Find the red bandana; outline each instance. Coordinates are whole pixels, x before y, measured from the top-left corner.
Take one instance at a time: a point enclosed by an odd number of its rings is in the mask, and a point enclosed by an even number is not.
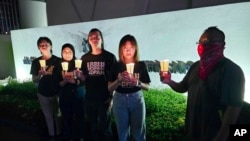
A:
[[[204,47],[204,45],[203,44],[199,44],[197,50],[200,57],[200,64],[199,75],[202,80],[204,80],[215,65],[220,59],[224,57],[223,53],[224,49],[225,48],[218,45],[211,45],[208,47]]]

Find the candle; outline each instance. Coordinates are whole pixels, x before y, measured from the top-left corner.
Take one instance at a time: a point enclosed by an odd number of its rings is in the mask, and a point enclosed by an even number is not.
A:
[[[79,68],[77,69],[81,68],[82,60],[78,59],[76,60],[75,61],[75,68]]]
[[[39,60],[40,66],[41,68],[45,68],[46,66],[46,61],[44,60]]]
[[[169,60],[164,60],[160,61],[160,67],[161,71],[163,71],[167,72],[169,68]]]
[[[63,71],[67,71],[68,69],[68,62],[63,62],[61,63]]]
[[[134,72],[134,63],[128,63],[130,64],[126,64],[126,68],[128,73],[131,74],[135,73]]]

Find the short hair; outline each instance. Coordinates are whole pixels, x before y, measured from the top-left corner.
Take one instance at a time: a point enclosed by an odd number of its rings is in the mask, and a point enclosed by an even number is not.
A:
[[[209,27],[205,30],[203,34],[206,34],[207,36],[209,41],[212,42],[224,42],[225,44],[225,36],[224,32],[219,29],[215,26],[210,26],[212,27]]]
[[[37,41],[37,46],[39,46],[39,45],[42,41],[46,41],[48,43],[52,46],[52,42],[49,38],[44,36],[45,37],[40,37]]]
[[[119,60],[122,62],[124,62],[124,59],[122,55],[122,48],[125,44],[127,41],[131,42],[131,44],[135,46],[135,50],[134,61],[137,62],[139,61],[139,51],[136,39],[135,38],[133,35],[128,34],[124,36],[123,36],[120,41],[119,46]]]
[[[37,41],[37,46],[39,49],[39,44],[44,41],[45,41],[51,45],[49,46],[52,46],[52,42],[48,37],[42,36],[44,37],[39,37],[39,39]],[[50,52],[53,53],[52,48],[51,48]]]

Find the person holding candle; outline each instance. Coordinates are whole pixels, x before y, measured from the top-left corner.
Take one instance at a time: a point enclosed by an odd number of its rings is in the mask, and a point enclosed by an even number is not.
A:
[[[189,141],[224,141],[228,140],[229,132],[229,126],[236,123],[237,119],[239,116],[243,102],[245,83],[244,73],[240,67],[232,61],[224,56],[223,52],[225,47],[225,36],[223,32],[216,27],[208,27],[200,37],[197,49],[200,60],[196,62],[191,66],[183,80],[179,83],[171,80],[171,72],[167,75],[160,72],[160,76],[163,83],[167,84],[174,90],[182,93],[187,92],[188,94],[186,116],[185,127]]]
[[[143,95],[142,90],[148,90],[149,88],[150,78],[145,63],[139,60],[139,52],[136,40],[134,36],[130,35],[126,35],[120,40],[119,47],[119,62],[114,65],[111,70],[109,80],[108,88],[111,93],[114,91],[113,104],[113,112],[117,128],[118,136],[120,141],[127,141],[129,137],[129,134],[131,134],[131,139],[135,141],[146,141],[146,134],[145,119],[146,114],[145,103]]]
[[[91,141],[112,141],[111,118],[111,100],[112,98],[108,89],[108,76],[110,73],[111,66],[116,62],[116,56],[109,52],[104,49],[104,42],[102,34],[100,30],[96,28],[90,30],[88,37],[88,42],[90,46],[90,51],[82,56],[83,65],[82,68],[83,73],[86,75],[86,114],[90,129],[90,137]]]
[[[62,48],[61,52],[62,58],[61,63],[58,63],[55,68],[54,77],[55,83],[59,85],[58,86],[61,91],[59,97],[60,111],[61,109],[63,120],[64,125],[63,127],[64,131],[63,136],[63,140],[68,141],[73,140],[74,136],[72,135],[77,135],[76,138],[81,140],[79,141],[83,141],[84,137],[84,122],[85,117],[84,110],[85,90],[83,84],[84,86],[84,81],[85,77],[84,76],[80,70],[78,70],[81,65],[77,60],[76,62],[75,50],[72,44],[67,43],[62,46]],[[73,130],[74,124],[75,122],[76,128],[75,133],[77,133],[78,134],[73,134]],[[79,63],[74,63],[77,62]]]
[[[37,58],[32,61],[30,73],[32,76],[32,81],[37,84],[38,93],[37,94],[40,105],[45,118],[46,123],[48,128],[48,134],[51,139],[55,139],[56,137],[57,136],[61,134],[61,130],[60,117],[61,116],[58,104],[58,91],[55,91],[55,88],[53,82],[53,77],[52,77],[55,64],[57,64],[60,60],[60,58],[52,54],[52,41],[47,37],[40,37],[37,41],[37,45],[39,50],[41,54],[41,56]]]

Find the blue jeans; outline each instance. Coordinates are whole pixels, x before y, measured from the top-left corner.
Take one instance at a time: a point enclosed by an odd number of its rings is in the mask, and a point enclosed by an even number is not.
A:
[[[115,93],[113,99],[113,112],[117,128],[118,135],[119,139],[119,141],[127,141],[129,137],[129,133],[130,134],[133,141],[145,141],[146,139],[146,131],[145,118],[146,112],[144,99],[142,91],[138,91],[134,93],[124,94],[116,92]]]

